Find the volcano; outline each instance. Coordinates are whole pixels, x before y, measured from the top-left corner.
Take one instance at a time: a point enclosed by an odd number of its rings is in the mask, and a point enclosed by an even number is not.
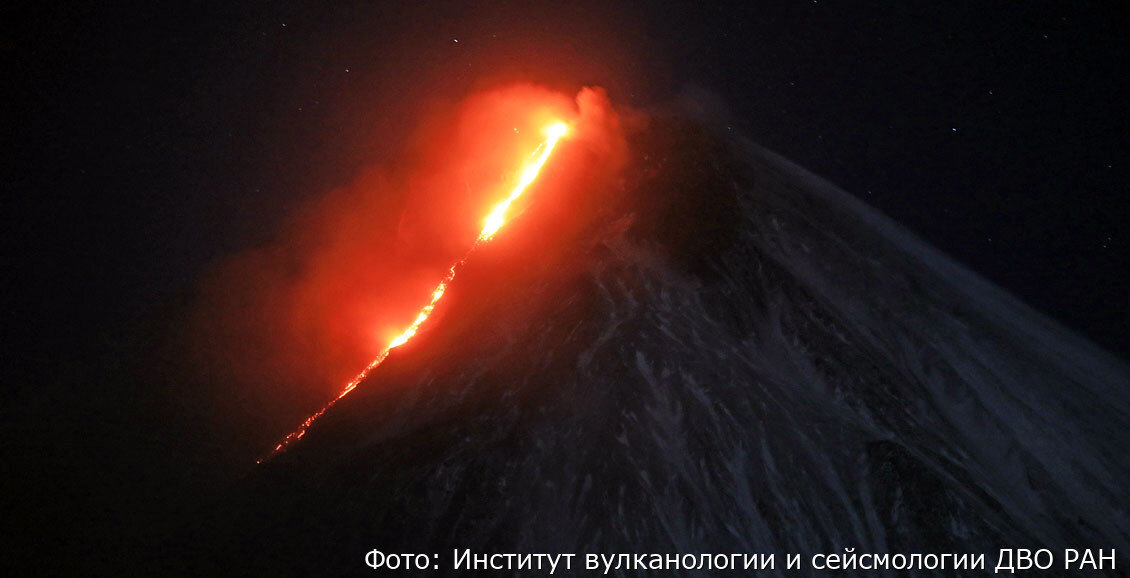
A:
[[[466,262],[427,326],[314,423],[300,441],[261,465],[184,539],[185,559],[167,562],[192,574],[319,575],[373,574],[364,561],[368,550],[438,554],[437,575],[453,574],[451,551],[553,553],[586,553],[765,553],[778,557],[773,575],[785,575],[785,553],[883,552],[983,553],[990,568],[999,548],[1130,548],[1125,482],[1130,479],[1130,367],[1023,304],[838,188],[753,143],[693,120],[667,114],[629,137],[630,160],[617,179],[569,181],[551,161],[523,213]]]

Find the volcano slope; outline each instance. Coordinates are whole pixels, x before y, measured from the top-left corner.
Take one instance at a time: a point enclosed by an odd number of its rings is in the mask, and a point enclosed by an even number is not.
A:
[[[1121,558],[1130,546],[1125,483],[1130,480],[1129,367],[935,251],[853,197],[765,150],[686,121],[667,117],[631,138],[632,161],[616,183],[534,188],[529,208],[467,262],[429,325],[315,424],[301,442],[257,468],[234,498],[198,528],[195,553],[175,565],[193,572],[323,575],[372,573],[363,563],[366,551],[439,553],[437,574],[452,574],[452,548],[481,552],[556,553],[585,553],[776,553],[778,575],[785,575],[785,553],[904,553],[984,553],[991,569],[998,548],[1118,548]],[[546,181],[565,180],[549,163]]]

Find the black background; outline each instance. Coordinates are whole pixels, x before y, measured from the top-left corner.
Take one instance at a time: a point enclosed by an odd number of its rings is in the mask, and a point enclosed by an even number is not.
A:
[[[202,424],[166,407],[180,395],[175,379],[117,379],[146,352],[147,322],[178,306],[214,261],[271,239],[294,207],[354,179],[364,167],[392,159],[431,103],[455,101],[492,82],[527,79],[569,92],[588,84],[605,86],[615,104],[646,108],[690,96],[736,130],[857,195],[1028,303],[1124,357],[1130,353],[1128,151],[1128,22],[1117,6],[1068,2],[978,4],[841,2],[625,3],[607,1],[576,3],[424,3],[296,2],[6,4],[3,11],[5,178],[2,202],[4,263],[2,284],[4,405],[2,445],[23,492],[5,492],[5,511],[27,519],[21,537],[47,549],[41,563],[118,564],[112,553],[134,548],[161,559],[162,549],[149,547],[155,520],[179,520],[234,477],[221,460],[223,435],[201,435]]]

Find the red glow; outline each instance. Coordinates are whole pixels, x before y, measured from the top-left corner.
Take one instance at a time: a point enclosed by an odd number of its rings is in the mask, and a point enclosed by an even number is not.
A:
[[[322,409],[309,417],[296,429],[275,446],[272,455],[282,451],[292,443],[302,438],[310,426],[335,403],[350,393],[377,367],[385,360],[391,350],[402,345],[414,337],[420,328],[427,320],[456,274],[456,270],[465,258],[449,268],[447,273],[433,291],[430,300],[419,312],[412,324],[391,341],[360,373],[347,383],[339,395]],[[526,162],[519,173],[519,180],[505,199],[495,205],[484,220],[482,228],[471,250],[483,243],[490,241],[497,232],[507,222],[507,212],[514,201],[518,199],[535,180],[559,141],[568,131],[568,126],[564,122],[556,121],[547,126],[544,131],[546,138],[531,155],[532,160]]]

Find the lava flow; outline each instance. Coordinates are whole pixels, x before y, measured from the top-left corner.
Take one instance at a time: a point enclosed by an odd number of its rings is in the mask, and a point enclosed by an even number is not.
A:
[[[302,438],[313,423],[338,401],[347,395],[377,367],[385,360],[392,349],[402,345],[414,337],[423,323],[427,320],[456,274],[456,270],[479,245],[490,240],[505,223],[509,207],[536,178],[561,137],[568,131],[568,126],[560,121],[547,127],[546,132],[547,137],[531,155],[533,159],[522,170],[519,181],[507,198],[495,205],[484,221],[483,228],[466,256],[451,267],[432,293],[430,301],[422,308],[412,324],[393,340],[355,377],[349,381],[339,395],[318,412],[310,416],[294,431],[281,440],[271,452],[271,456],[278,454],[294,442]]]

